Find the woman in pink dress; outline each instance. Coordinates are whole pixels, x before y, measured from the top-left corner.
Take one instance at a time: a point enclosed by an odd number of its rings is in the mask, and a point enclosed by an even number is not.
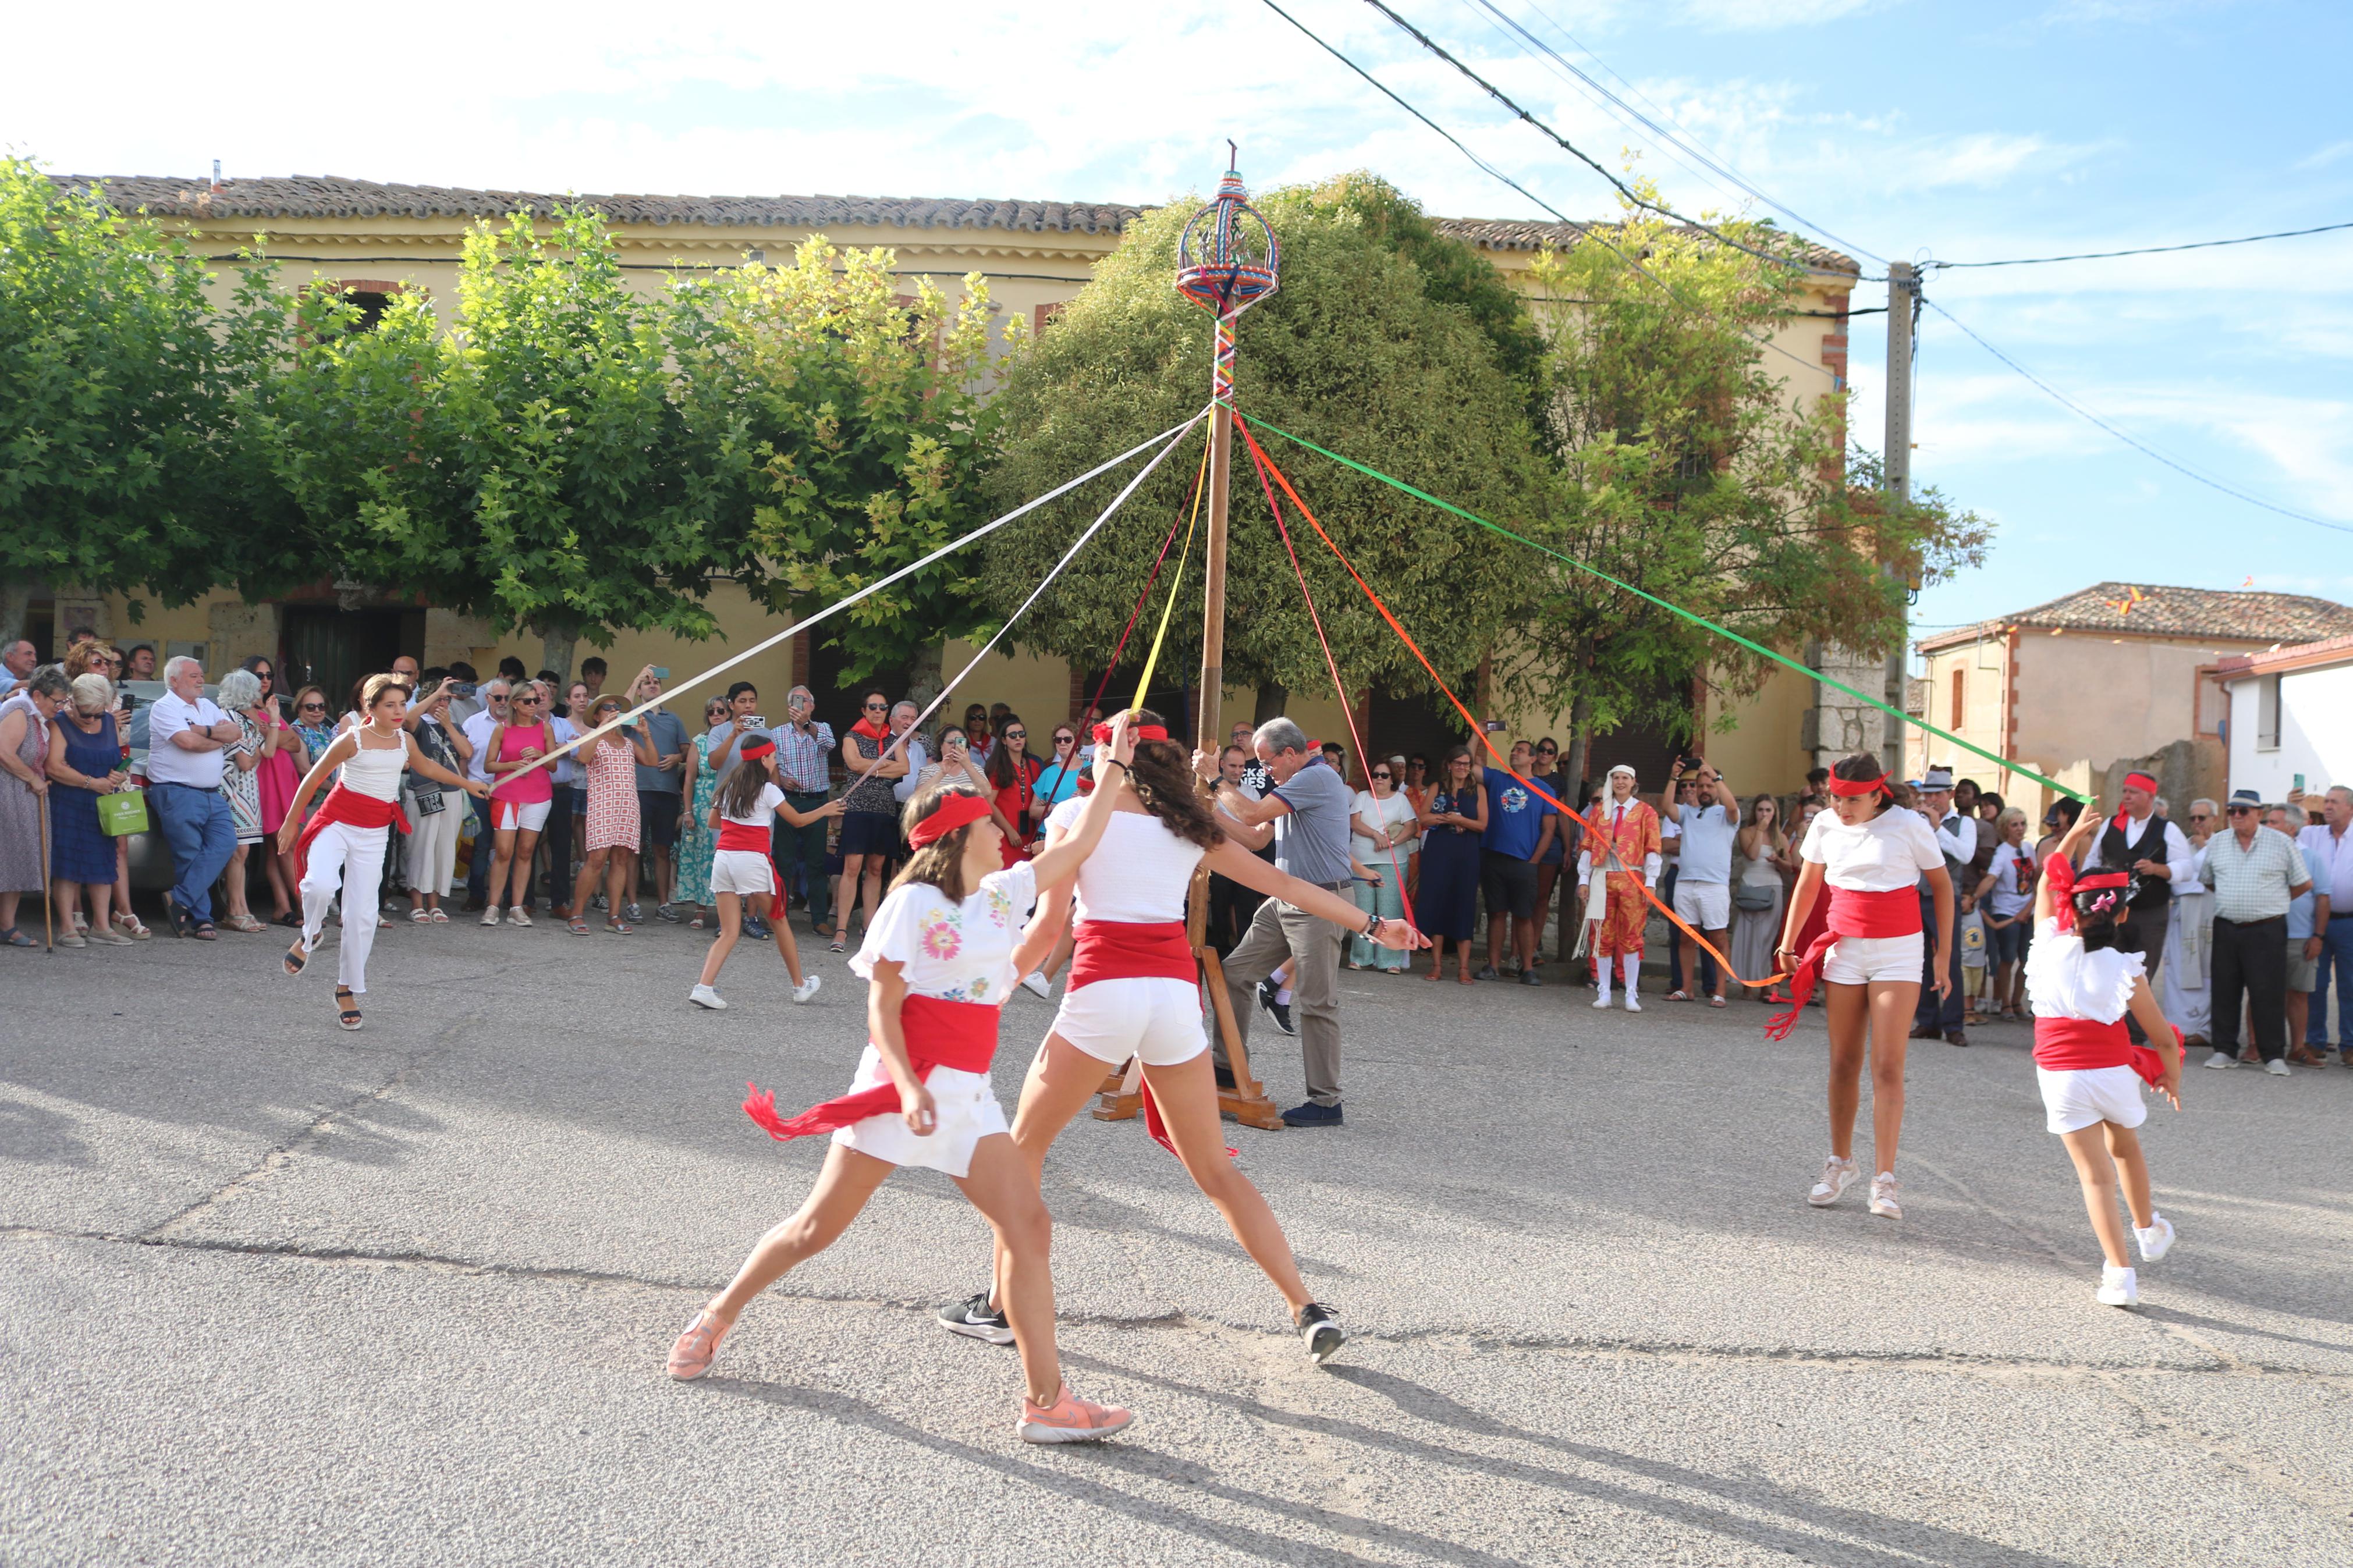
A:
[[[639,816],[634,767],[639,763],[651,767],[656,760],[642,726],[625,726],[584,743],[586,803],[583,861],[575,888],[568,930],[574,934],[588,934],[587,916],[592,888],[602,879],[607,903],[607,931],[618,935],[634,934],[634,927],[622,919],[626,882],[634,868],[639,844]],[[600,697],[589,713],[591,729],[613,722],[624,710],[619,697]]]

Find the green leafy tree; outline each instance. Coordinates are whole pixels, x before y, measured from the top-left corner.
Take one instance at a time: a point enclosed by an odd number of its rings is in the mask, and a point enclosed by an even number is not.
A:
[[[1521,387],[1503,370],[1490,327],[1513,319],[1499,300],[1486,325],[1463,296],[1491,300],[1472,265],[1393,192],[1356,175],[1318,189],[1276,190],[1257,202],[1282,242],[1282,290],[1240,320],[1236,395],[1239,409],[1405,476],[1488,516],[1522,527],[1543,495]],[[1145,216],[1049,329],[1016,355],[997,406],[1008,437],[990,485],[1001,506],[1032,497],[1184,418],[1207,401],[1212,321],[1173,290],[1178,235],[1196,204],[1180,201]],[[1272,453],[1372,585],[1452,679],[1475,667],[1514,602],[1523,564],[1509,546],[1372,481],[1320,461],[1293,461],[1288,449]],[[1073,563],[1018,628],[1022,641],[1089,666],[1106,659],[1199,469],[1198,452],[1174,454]],[[1234,462],[1224,662],[1228,682],[1323,689],[1331,681],[1288,558],[1238,435]],[[1351,695],[1376,679],[1422,680],[1418,665],[1293,512],[1298,551]],[[1003,612],[1016,606],[1134,470],[1112,474],[997,534],[984,568],[988,599]],[[1187,575],[1163,666],[1197,658],[1202,579],[1198,564]],[[1444,266],[1418,264],[1414,248]]]
[[[1799,405],[1762,341],[1801,303],[1805,275],[1630,209],[1620,226],[1539,258],[1540,318],[1550,340],[1559,499],[1530,537],[1778,651],[1799,648],[1813,638],[1878,655],[1902,638],[1906,584],[1932,581],[1979,558],[1987,533],[1978,520],[1929,489],[1903,504],[1879,490],[1875,463],[1844,461],[1842,395]],[[1570,771],[1580,773],[1590,737],[1631,723],[1689,738],[1694,679],[1734,699],[1755,692],[1774,664],[1589,574],[1529,552],[1520,563],[1531,587],[1523,627],[1498,646],[1497,673],[1521,702],[1571,714]],[[1765,225],[1724,225],[1757,248],[1799,248]],[[1639,276],[1609,247],[1641,258],[1652,278]]]
[[[63,189],[28,160],[0,157],[0,578],[6,581],[11,637],[36,579],[101,592],[153,593],[168,605],[185,604],[222,584],[261,595],[308,574],[282,493],[273,481],[255,416],[281,352],[283,321],[266,266],[247,268],[226,303],[216,308],[206,292],[213,277],[185,244],[140,216],[117,213],[98,192]]]
[[[681,374],[679,398],[688,463],[721,540],[742,542],[757,569],[744,573],[755,596],[782,615],[829,605],[925,555],[985,521],[979,474],[990,453],[995,416],[979,394],[989,362],[989,300],[983,279],[973,274],[955,307],[928,279],[902,293],[890,249],[838,251],[820,236],[803,243],[789,268],[751,265],[710,279],[681,281],[672,294],[671,342]],[[861,601],[822,629],[844,652],[847,680],[913,659],[919,697],[936,692],[944,641],[988,630],[991,621],[976,588],[976,560],[958,554]]]

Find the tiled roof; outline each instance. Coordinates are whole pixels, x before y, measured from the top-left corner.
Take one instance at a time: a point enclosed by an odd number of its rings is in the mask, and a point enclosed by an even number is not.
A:
[[[2353,633],[2353,607],[2316,596],[2245,590],[2221,590],[2105,582],[2010,616],[1921,640],[1923,650],[1934,650],[1997,635],[2009,626],[2118,635],[2301,644]]]
[[[2353,633],[2300,645],[2279,647],[2270,650],[2232,656],[2219,660],[2214,668],[2224,680],[2251,674],[2268,674],[2353,663]]]
[[[1477,248],[1517,251],[1548,247],[1564,248],[1576,243],[1586,229],[1605,233],[1613,232],[1616,226],[1606,222],[1581,226],[1564,223],[1515,220],[1438,218],[1431,220],[1442,234],[1469,242]],[[1860,267],[1852,258],[1827,247],[1809,245],[1803,252],[1808,262],[1818,268],[1860,274]],[[1697,234],[1700,230],[1684,228],[1683,233]]]
[[[199,221],[265,217],[355,218],[496,217],[525,207],[544,212],[560,201],[577,201],[622,224],[747,226],[820,228],[843,226],[1118,233],[1145,208],[1127,205],[816,195],[741,196],[587,195],[572,197],[535,192],[466,189],[307,175],[227,180],[216,192],[202,178],[57,175],[58,184],[79,189],[100,184],[116,207]]]

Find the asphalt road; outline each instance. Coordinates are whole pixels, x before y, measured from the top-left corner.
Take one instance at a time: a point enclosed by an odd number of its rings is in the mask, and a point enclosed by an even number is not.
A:
[[[1105,1447],[1039,1451],[1014,1439],[1014,1357],[938,1331],[928,1310],[986,1279],[985,1229],[942,1177],[896,1176],[844,1242],[758,1302],[699,1385],[662,1375],[670,1339],[757,1234],[802,1197],[823,1148],[772,1145],[735,1109],[748,1078],[795,1105],[839,1091],[860,1044],[862,997],[838,958],[815,956],[827,990],[796,1009],[771,951],[739,950],[720,1016],[685,1005],[701,939],[675,926],[582,940],[545,921],[531,931],[397,927],[378,941],[364,1032],[331,1027],[332,954],[299,982],[279,977],[268,937],[0,959],[0,1563],[1356,1563],[2334,1564],[2353,1561],[2353,1071],[2190,1073],[2188,1110],[2154,1114],[2147,1139],[2177,1250],[2144,1271],[2141,1310],[2095,1307],[2097,1257],[2063,1151],[2043,1131],[2022,1028],[1981,1028],[1972,1047],[1914,1047],[1901,1223],[1801,1202],[1824,1152],[1820,1014],[1786,1044],[1764,1040],[1761,1005],[1594,1013],[1584,991],[1344,974],[1347,1126],[1233,1137],[1352,1342],[1328,1368],[1307,1364],[1275,1297],[1172,1163],[1132,1124],[1075,1123],[1048,1165],[1067,1361],[1076,1387],[1139,1410],[1132,1433]],[[1026,996],[1010,1005],[998,1078],[1008,1106],[1049,1009]],[[1262,1030],[1261,1067],[1286,1103],[1300,1092],[1297,1051]]]

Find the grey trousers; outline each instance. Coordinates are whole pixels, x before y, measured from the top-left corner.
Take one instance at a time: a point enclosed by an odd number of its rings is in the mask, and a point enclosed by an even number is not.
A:
[[[1340,1044],[1336,992],[1342,928],[1270,897],[1261,903],[1241,940],[1223,963],[1229,1005],[1245,1045],[1255,1011],[1254,988],[1289,956],[1294,961],[1290,983],[1303,1050],[1307,1097],[1314,1103],[1328,1107],[1340,1103]],[[1229,1065],[1221,1036],[1213,1031],[1215,1058],[1220,1067]]]

